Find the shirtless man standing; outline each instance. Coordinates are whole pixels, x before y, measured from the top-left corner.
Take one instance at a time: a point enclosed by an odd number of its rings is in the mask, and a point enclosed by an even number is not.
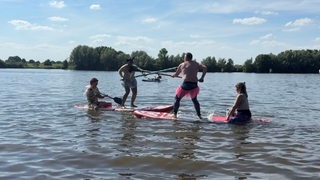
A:
[[[200,89],[198,86],[198,81],[203,82],[207,71],[207,67],[204,65],[192,60],[193,55],[189,52],[185,54],[184,58],[184,62],[179,65],[176,71],[172,76],[173,77],[178,77],[179,74],[182,73],[182,77],[183,81],[182,85],[178,86],[176,90],[176,93],[174,107],[173,113],[174,111],[174,118],[177,118],[177,114],[180,104],[181,99],[185,96],[187,96],[191,97],[193,103],[196,111],[199,118],[202,119],[200,111],[200,105],[197,99],[197,95],[199,94]],[[197,74],[199,70],[202,70],[202,75],[200,79],[197,78]]]

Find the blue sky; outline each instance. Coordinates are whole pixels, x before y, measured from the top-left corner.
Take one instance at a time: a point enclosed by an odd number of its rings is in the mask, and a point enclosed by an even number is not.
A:
[[[209,56],[219,58],[232,58],[235,64],[242,64],[249,58],[254,58],[259,54],[277,54],[288,49],[320,49],[320,0],[314,0],[94,0],[66,0],[62,1],[40,0],[0,0],[0,59],[5,60],[10,56],[19,56],[28,60],[32,59],[43,62],[47,59],[56,61],[68,58],[73,48],[79,45],[87,45],[92,47],[107,46],[129,54],[133,51],[142,50],[146,52],[152,57],[156,57],[161,48],[166,48],[169,55],[176,55],[185,52],[192,52],[196,60],[200,61]]]

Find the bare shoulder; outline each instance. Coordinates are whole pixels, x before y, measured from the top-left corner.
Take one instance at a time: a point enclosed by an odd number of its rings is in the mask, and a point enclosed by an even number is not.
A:
[[[183,67],[185,64],[184,62],[183,62],[179,64],[178,69]]]

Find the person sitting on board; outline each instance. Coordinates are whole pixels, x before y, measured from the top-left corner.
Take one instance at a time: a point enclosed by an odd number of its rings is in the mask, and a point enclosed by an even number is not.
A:
[[[189,52],[185,54],[184,58],[184,62],[179,65],[176,71],[172,76],[173,77],[178,77],[181,72],[182,74],[182,78],[183,82],[182,85],[178,86],[176,90],[176,94],[175,99],[173,112],[174,114],[174,118],[177,118],[177,114],[180,104],[181,99],[185,96],[190,96],[194,105],[197,114],[200,119],[202,119],[200,111],[200,105],[197,99],[197,95],[199,94],[200,89],[198,86],[198,82],[203,82],[207,71],[207,67],[205,65],[201,64],[200,64],[194,60],[192,60],[193,55]],[[198,80],[197,76],[198,70],[202,70],[202,75],[200,79]]]
[[[246,89],[246,87],[245,82],[240,82],[235,85],[236,89],[237,95],[232,107],[227,114],[227,119],[228,123],[241,124],[247,123],[247,122],[251,121],[251,112],[249,107],[248,96]]]
[[[97,86],[98,84],[98,80],[97,78],[93,78],[90,80],[90,84],[86,90],[86,92],[85,93],[87,98],[89,109],[92,109],[97,110],[99,108],[109,106],[112,104],[102,101],[97,100],[100,98],[104,98],[105,96],[101,94]]]
[[[138,107],[134,104],[137,94],[137,81],[135,77],[135,71],[146,72],[148,71],[146,70],[144,70],[139,67],[133,63],[134,57],[132,59],[131,57],[127,59],[127,63],[120,67],[118,71],[119,74],[122,79],[122,85],[125,89],[125,93],[123,96],[121,105],[124,109],[125,107],[125,103],[128,96],[130,92],[130,88],[132,92],[131,103],[131,107]]]

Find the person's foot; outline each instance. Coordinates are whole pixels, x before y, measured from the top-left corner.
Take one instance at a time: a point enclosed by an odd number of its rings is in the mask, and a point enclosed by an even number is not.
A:
[[[172,116],[173,120],[178,120],[178,119],[176,114],[173,114]]]
[[[139,107],[133,104],[131,104],[131,107]]]
[[[201,114],[200,116],[199,114],[198,116],[201,121],[202,117]]]

